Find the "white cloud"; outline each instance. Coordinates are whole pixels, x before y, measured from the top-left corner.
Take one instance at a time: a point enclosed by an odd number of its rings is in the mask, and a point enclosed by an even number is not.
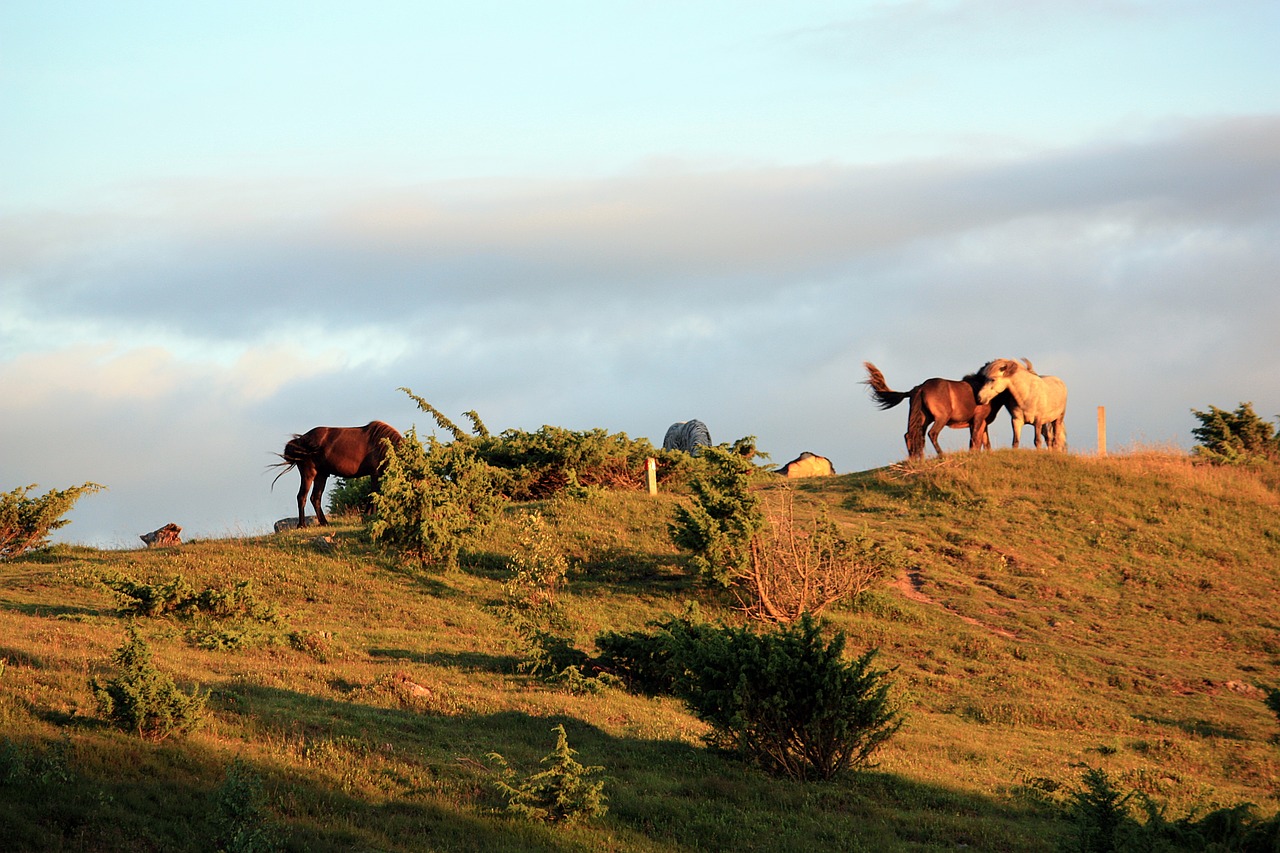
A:
[[[1257,117],[1187,125],[1151,138],[1004,159],[702,171],[650,168],[605,180],[454,183],[391,193],[274,195],[271,205],[236,204],[235,192],[207,205],[176,204],[122,217],[44,216],[36,227],[10,216],[0,238],[25,250],[0,253],[0,390],[8,408],[0,440],[25,452],[4,462],[4,479],[59,487],[92,479],[108,485],[66,534],[128,539],[171,520],[207,535],[289,514],[294,486],[269,489],[265,468],[290,434],[320,424],[351,425],[377,418],[430,431],[432,423],[395,389],[406,385],[454,418],[475,408],[491,429],[596,426],[658,440],[670,422],[701,417],[720,441],[754,433],[778,463],[807,450],[828,455],[842,472],[901,459],[905,411],[878,412],[865,397],[861,361],[874,360],[901,390],[935,375],[958,377],[993,357],[1030,357],[1041,371],[1063,375],[1071,390],[1068,431],[1073,448],[1091,449],[1093,409],[1106,404],[1113,447],[1135,439],[1188,441],[1192,409],[1252,400],[1260,412],[1280,412],[1280,384],[1272,362],[1280,259],[1280,118]],[[958,449],[964,437],[949,432],[944,446]]]

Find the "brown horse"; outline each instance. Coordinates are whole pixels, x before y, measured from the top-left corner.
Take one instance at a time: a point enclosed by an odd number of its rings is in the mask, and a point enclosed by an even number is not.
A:
[[[938,455],[944,454],[937,439],[943,427],[970,428],[970,450],[991,448],[987,428],[1001,410],[1013,402],[1008,394],[1001,394],[987,403],[978,403],[977,392],[986,379],[980,373],[967,375],[961,380],[931,378],[904,393],[890,389],[881,371],[869,362],[864,362],[869,378],[862,383],[870,386],[872,398],[880,409],[886,410],[910,398],[908,425],[904,437],[910,458],[923,458],[925,450],[924,441],[926,431]]]
[[[297,497],[300,529],[305,525],[305,508],[307,492],[311,489],[311,500],[320,526],[328,523],[321,506],[321,498],[329,476],[334,475],[346,478],[370,476],[373,493],[378,491],[380,474],[388,446],[398,446],[403,437],[396,429],[381,421],[373,421],[362,427],[316,427],[303,434],[295,434],[279,455],[283,461],[274,465],[284,469],[276,476],[276,480],[294,466],[300,472],[301,484]]]

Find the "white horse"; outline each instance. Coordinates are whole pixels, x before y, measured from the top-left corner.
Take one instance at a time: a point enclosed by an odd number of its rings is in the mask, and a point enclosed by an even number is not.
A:
[[[980,374],[986,380],[978,394],[979,403],[986,403],[1007,389],[1016,403],[1011,409],[1013,425],[1013,447],[1017,449],[1022,428],[1027,423],[1033,424],[1035,431],[1035,447],[1046,445],[1053,449],[1066,449],[1065,415],[1067,391],[1064,381],[1054,376],[1041,376],[1032,370],[1028,361],[1026,366],[1010,359],[997,359],[984,366]]]

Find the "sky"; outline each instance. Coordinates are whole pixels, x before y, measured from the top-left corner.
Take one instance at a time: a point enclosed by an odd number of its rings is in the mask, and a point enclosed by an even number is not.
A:
[[[880,412],[866,396],[864,361],[874,362],[898,391],[935,376],[958,378],[994,358],[1023,358],[1067,383],[1069,451],[1096,453],[1098,406],[1106,409],[1108,450],[1192,447],[1196,410],[1250,403],[1267,420],[1280,415],[1280,5],[1271,0],[963,0],[648,2],[171,2],[6,0],[0,7],[0,492],[37,483],[36,493],[94,481],[108,490],[82,498],[55,540],[132,549],[142,534],[174,521],[187,539],[260,534],[296,510],[297,477],[268,469],[292,433],[381,419],[424,436],[436,429],[402,386],[459,422],[474,409],[491,431],[602,428],[659,443],[671,422],[700,418],[718,443],[753,434],[775,464],[809,451],[830,457],[839,474],[889,465],[905,458],[906,405]],[[968,434],[947,429],[943,448],[964,449]],[[992,429],[996,448],[1010,446],[1005,416]]]

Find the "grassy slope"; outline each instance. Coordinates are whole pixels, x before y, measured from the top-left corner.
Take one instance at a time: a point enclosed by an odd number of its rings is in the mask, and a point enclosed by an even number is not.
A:
[[[1045,780],[1074,785],[1083,766],[1104,767],[1119,783],[1168,801],[1171,814],[1247,800],[1275,813],[1280,765],[1276,718],[1262,703],[1256,685],[1280,683],[1280,619],[1274,610],[1280,578],[1280,487],[1248,472],[1193,467],[1183,458],[1158,454],[1095,458],[1005,451],[805,482],[801,503],[826,504],[839,523],[892,545],[901,556],[901,575],[831,619],[851,636],[850,652],[877,645],[896,675],[911,717],[870,774],[820,786],[775,781],[700,747],[701,725],[674,702],[620,693],[576,697],[516,674],[506,627],[485,608],[498,598],[517,507],[463,571],[436,577],[408,572],[368,551],[358,527],[338,527],[335,551],[319,551],[308,531],[252,540],[204,541],[161,552],[106,552],[66,548],[0,565],[0,732],[27,755],[59,754],[66,783],[32,791],[0,781],[0,849],[208,849],[214,791],[237,756],[261,775],[293,849],[914,850],[964,845],[983,850],[1050,850],[1068,829],[1044,801],[1064,796]],[[153,746],[106,728],[96,718],[88,685],[124,637],[111,595],[85,582],[98,570],[159,582],[179,573],[197,589],[251,577],[260,598],[276,603],[301,641],[229,653],[192,649],[175,623],[152,619],[141,625],[162,669],[211,691],[209,720],[190,737]],[[691,582],[664,531],[675,497],[634,493],[543,506],[582,572],[562,600],[581,649],[603,630],[633,630],[698,598],[704,615],[732,617]],[[610,812],[592,825],[552,831],[503,818],[488,785],[490,750],[530,773],[555,742],[550,728],[563,721],[582,762],[608,768]]]

